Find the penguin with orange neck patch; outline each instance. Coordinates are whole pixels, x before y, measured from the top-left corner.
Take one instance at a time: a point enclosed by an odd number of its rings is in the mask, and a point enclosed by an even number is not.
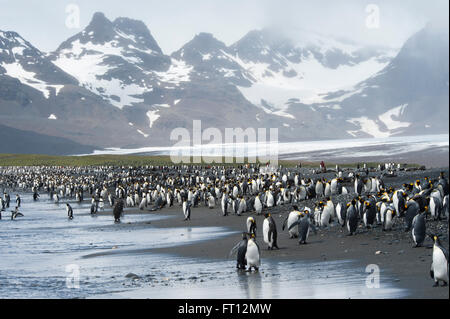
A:
[[[273,250],[274,248],[279,249],[278,245],[277,244],[277,230],[275,222],[271,214],[267,213],[263,215],[265,218],[263,222],[263,235],[264,241],[268,246],[268,250]]]

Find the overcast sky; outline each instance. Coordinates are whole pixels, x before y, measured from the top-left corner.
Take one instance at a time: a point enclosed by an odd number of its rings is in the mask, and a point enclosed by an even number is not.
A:
[[[448,28],[448,18],[449,4],[448,0],[317,0],[147,0],[6,0],[0,0],[0,30],[16,31],[42,51],[52,51],[63,41],[72,35],[82,30],[89,22],[94,12],[101,11],[111,20],[123,16],[144,21],[164,52],[169,54],[178,49],[199,32],[209,32],[214,34],[216,38],[228,44],[235,42],[252,29],[260,29],[266,27],[275,27],[295,37],[299,30],[304,29],[347,38],[357,42],[395,47],[400,47],[408,37],[421,28],[428,22],[435,22],[444,28]],[[66,24],[67,16],[66,9],[68,4],[76,4],[80,11],[80,28],[68,28]],[[379,25],[376,29],[376,13],[373,8],[366,12],[367,6],[374,3],[379,10]]]

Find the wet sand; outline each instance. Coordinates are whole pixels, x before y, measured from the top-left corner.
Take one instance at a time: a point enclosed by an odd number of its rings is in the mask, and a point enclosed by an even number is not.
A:
[[[382,277],[384,273],[392,279],[396,287],[408,290],[407,298],[430,298],[434,299],[449,298],[449,287],[432,288],[433,282],[429,275],[432,256],[432,240],[427,238],[423,247],[413,248],[413,243],[410,232],[404,233],[403,228],[403,220],[397,220],[394,230],[385,232],[379,227],[369,230],[359,227],[357,235],[349,237],[345,228],[338,225],[331,226],[327,229],[320,229],[317,234],[311,233],[307,245],[299,245],[297,239],[289,239],[287,232],[280,230],[284,220],[291,209],[291,205],[286,205],[264,210],[272,213],[277,225],[279,250],[268,251],[262,239],[262,224],[264,217],[249,213],[245,213],[241,216],[230,215],[223,218],[219,205],[214,209],[210,209],[202,205],[192,209],[191,221],[183,221],[182,209],[176,204],[171,208],[166,208],[157,212],[151,212],[135,210],[128,210],[124,214],[152,214],[170,216],[171,218],[152,221],[151,227],[163,228],[184,227],[209,227],[218,226],[237,233],[213,240],[202,241],[192,244],[166,248],[144,249],[133,251],[121,251],[100,253],[95,255],[123,253],[146,253],[171,254],[184,257],[218,259],[226,259],[230,250],[241,238],[241,232],[245,230],[246,218],[251,215],[255,217],[258,225],[257,236],[257,241],[261,248],[261,269],[264,270],[264,260],[295,261],[320,261],[353,260],[364,266],[375,263],[380,269]],[[399,177],[384,180],[387,186],[397,186],[404,182],[427,176],[433,177],[438,175],[439,170],[402,173]],[[427,224],[427,231],[439,234],[444,245],[448,249],[448,220],[436,222],[429,220]],[[123,224],[124,228],[146,227],[145,225]],[[300,204],[300,208],[305,206],[312,207],[313,201],[305,201]],[[105,211],[100,214],[109,214],[112,212]]]

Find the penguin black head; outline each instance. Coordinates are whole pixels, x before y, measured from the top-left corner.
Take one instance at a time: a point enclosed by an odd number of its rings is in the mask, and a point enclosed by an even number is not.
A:
[[[298,211],[299,210],[297,205],[293,205],[293,209],[296,211]]]
[[[439,245],[441,244],[440,241],[439,237],[437,235],[433,234],[427,234],[433,241],[435,244]]]

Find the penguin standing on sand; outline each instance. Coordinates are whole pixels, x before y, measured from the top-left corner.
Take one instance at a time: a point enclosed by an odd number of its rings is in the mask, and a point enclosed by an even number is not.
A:
[[[428,235],[433,239],[434,243],[433,248],[432,262],[430,272],[431,278],[435,281],[434,287],[438,287],[441,280],[444,286],[448,286],[449,274],[449,257],[448,252],[441,244],[438,236],[434,235]]]
[[[19,194],[16,194],[16,206],[20,208],[21,204],[21,198]]]
[[[299,244],[302,245],[307,244],[307,240],[311,229],[313,230],[316,235],[317,231],[313,224],[311,224],[310,219],[308,215],[305,210],[305,212],[299,214],[298,216],[298,220],[291,225],[289,229],[290,230],[296,226],[298,225],[298,232]]]
[[[387,231],[392,229],[394,223],[394,219],[395,215],[396,215],[395,210],[392,206],[389,206],[384,210],[383,215],[383,222],[382,220],[383,226],[383,231]]]
[[[363,216],[363,220],[365,227],[369,229],[370,227],[368,226],[372,226],[375,220],[376,216],[376,208],[375,204],[371,201],[365,201],[364,204]]]
[[[260,255],[261,257],[260,249],[258,245],[255,240],[255,236],[251,235],[247,243],[247,250],[245,256],[246,261],[249,268],[248,271],[251,271],[253,267],[257,272],[259,270],[260,264]]]
[[[265,218],[263,222],[263,233],[264,241],[268,246],[268,250],[272,250],[274,248],[280,249],[277,245],[277,231],[275,222],[271,214],[267,213],[263,215]]]
[[[73,218],[73,210],[69,203],[66,204],[66,208],[67,214],[69,219],[72,220]]]
[[[98,204],[97,202],[93,202],[91,205],[91,207],[90,211],[91,215],[95,215],[97,213],[98,209]]]
[[[120,223],[120,218],[123,212],[124,204],[123,200],[121,199],[119,199],[116,203],[113,210],[114,220],[115,218],[115,223]]]
[[[226,192],[224,192],[222,197],[221,204],[222,212],[223,216],[227,216],[228,214],[227,209],[228,211],[228,198]]]
[[[351,236],[356,232],[358,224],[358,213],[356,207],[356,200],[354,199],[353,198],[352,202],[347,205],[347,228],[349,233],[348,236]]]
[[[189,202],[185,199],[184,198],[182,207],[183,209],[183,213],[185,217],[184,221],[190,220],[191,212],[191,206],[190,202]]]
[[[211,193],[210,192],[208,199],[208,206],[210,209],[214,209],[215,207],[215,199]]]
[[[284,220],[282,227],[283,232],[286,227],[288,228],[288,230],[290,239],[299,237],[298,236],[298,230],[293,228],[291,230],[291,225],[295,223],[298,220],[300,213],[297,206],[295,204],[293,207],[293,211],[289,213],[288,217]]]
[[[336,213],[338,220],[339,223],[343,228],[345,225],[347,213],[347,206],[345,203],[343,204],[339,202],[336,206]]]
[[[415,244],[414,248],[415,247],[418,247],[422,245],[426,237],[426,222],[424,214],[419,214],[415,216],[412,222],[412,237]]]
[[[237,252],[237,264],[236,268],[241,270],[245,270],[246,268],[247,262],[246,258],[247,248],[248,244],[247,233],[243,233],[242,236],[242,240],[234,246],[230,252],[229,256],[230,256]]]
[[[262,211],[262,203],[259,197],[259,196],[258,194],[255,198],[254,205],[255,210],[257,215],[261,215]]]
[[[443,205],[440,197],[434,196],[430,196],[429,199],[429,210],[433,219],[436,220],[440,220],[441,218],[441,213],[443,209]]]
[[[412,222],[415,216],[419,214],[420,210],[419,204],[413,200],[410,200],[406,203],[405,208],[406,212],[404,218],[405,228],[405,232],[406,232],[410,230],[412,226]]]
[[[358,173],[355,178],[354,185],[354,190],[355,192],[358,196],[362,194],[363,187],[364,185]]]

